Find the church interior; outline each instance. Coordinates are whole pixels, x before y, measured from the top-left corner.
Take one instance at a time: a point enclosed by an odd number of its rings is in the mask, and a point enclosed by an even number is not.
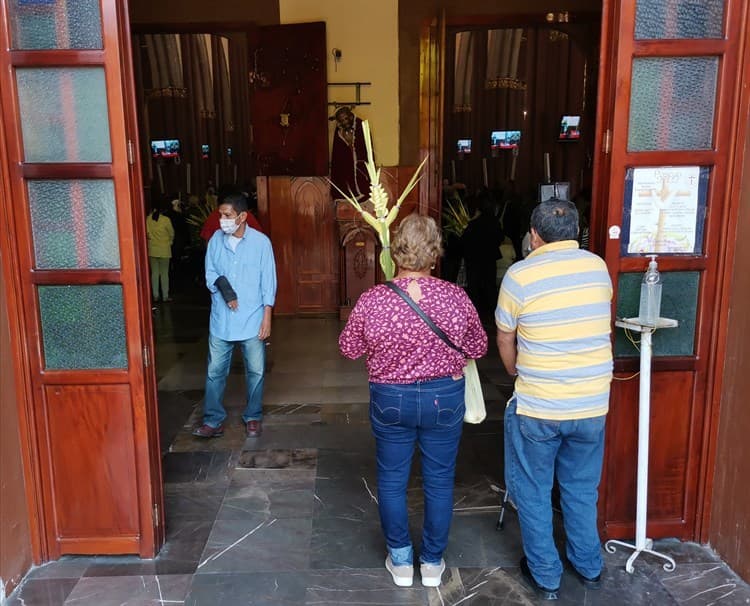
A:
[[[504,491],[503,410],[514,388],[495,347],[494,305],[505,270],[528,253],[529,217],[536,203],[553,197],[573,201],[580,213],[579,245],[603,255],[609,218],[596,158],[605,138],[599,127],[613,117],[602,99],[615,97],[615,76],[601,78],[601,64],[613,36],[601,0],[487,2],[479,0],[389,0],[385,2],[281,0],[269,2],[130,0],[127,18],[133,77],[125,87],[134,100],[140,216],[164,207],[174,226],[169,299],[149,301],[156,414],[150,421],[158,459],[156,477],[163,488],[162,544],[154,557],[68,553],[33,568],[3,605],[124,604],[467,604],[536,604],[517,567],[523,553],[517,517],[512,506],[498,523]],[[418,212],[437,219],[445,248],[435,274],[467,289],[489,336],[490,352],[478,364],[489,417],[480,426],[465,425],[458,458],[453,525],[446,560],[449,566],[440,589],[394,587],[383,565],[385,549],[379,523],[365,361],[347,361],[338,353],[337,337],[359,295],[383,279],[378,238],[341,193],[368,199],[362,121],[371,128],[374,153],[389,199],[396,199],[425,160],[420,182],[404,201],[399,217]],[[748,557],[729,559],[709,544],[702,520],[705,487],[697,470],[706,464],[709,412],[701,409],[709,336],[696,328],[709,313],[697,275],[705,266],[690,260],[674,268],[681,331],[678,337],[657,342],[657,386],[665,398],[685,399],[684,409],[658,412],[653,424],[663,437],[653,463],[656,480],[649,506],[655,521],[657,548],[678,562],[677,573],[644,556],[633,575],[625,571],[626,551],[606,552],[603,591],[589,591],[566,569],[562,584],[566,604],[738,604],[750,601]],[[202,415],[210,301],[204,278],[205,223],[224,195],[243,191],[276,256],[278,289],[267,355],[264,406],[266,429],[261,438],[247,438],[239,417],[244,403],[242,358],[234,352],[225,405],[232,421],[222,438],[201,441],[190,434]],[[621,335],[615,343],[616,373],[605,474],[599,503],[602,538],[632,537],[635,517],[636,372],[638,352]],[[31,563],[30,530],[23,525],[8,544],[19,547],[3,566],[14,572]],[[409,484],[409,515],[413,533],[421,526],[423,507],[418,457]],[[622,294],[637,287],[641,266],[627,259],[619,266]],[[25,509],[23,490],[6,503],[18,518]],[[490,274],[476,272],[473,260],[495,255]],[[614,302],[618,317],[629,312],[634,300],[624,294]],[[564,541],[559,504],[555,502],[555,539]]]

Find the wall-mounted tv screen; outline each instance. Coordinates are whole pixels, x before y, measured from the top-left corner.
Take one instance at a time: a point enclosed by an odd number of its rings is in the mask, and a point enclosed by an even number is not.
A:
[[[176,139],[167,139],[165,140],[151,140],[151,147],[153,158],[175,158],[180,156],[180,141]]]
[[[210,146],[207,144],[202,144],[201,147],[201,153],[202,159],[208,159],[209,157],[210,150]]]
[[[472,143],[472,139],[459,139],[457,142],[457,152],[460,154],[467,154],[471,153]]]
[[[515,149],[519,146],[521,138],[521,131],[514,130],[512,131],[491,131],[491,149]]]
[[[578,140],[581,136],[580,125],[581,115],[569,115],[562,117],[560,125],[559,140],[569,141],[570,140]]]

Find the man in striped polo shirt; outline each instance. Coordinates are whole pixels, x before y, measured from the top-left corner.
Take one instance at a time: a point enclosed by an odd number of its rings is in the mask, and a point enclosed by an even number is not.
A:
[[[507,373],[516,376],[514,393],[505,412],[505,476],[508,490],[518,509],[525,557],[521,561],[521,572],[542,598],[557,600],[563,566],[553,540],[551,494],[555,473],[559,484],[566,537],[566,555],[575,573],[588,589],[599,589],[602,564],[601,548],[597,527],[597,499],[603,459],[604,431],[613,368],[610,336],[612,285],[604,260],[578,247],[578,214],[574,203],[552,199],[537,205],[531,216],[531,255],[510,267],[503,280],[495,314],[499,352]]]

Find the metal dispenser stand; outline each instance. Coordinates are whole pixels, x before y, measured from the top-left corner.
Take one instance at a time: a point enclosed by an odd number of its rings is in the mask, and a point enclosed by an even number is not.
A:
[[[649,445],[650,404],[652,347],[652,334],[656,329],[673,328],[679,326],[676,319],[659,318],[655,326],[641,324],[636,317],[616,321],[615,326],[641,333],[640,348],[640,366],[637,479],[637,501],[635,545],[617,540],[610,540],[605,543],[605,548],[608,553],[616,553],[616,545],[635,550],[625,564],[626,571],[632,574],[634,570],[633,563],[642,551],[666,560],[663,569],[668,572],[675,571],[676,563],[671,557],[653,550],[653,540],[646,537]]]

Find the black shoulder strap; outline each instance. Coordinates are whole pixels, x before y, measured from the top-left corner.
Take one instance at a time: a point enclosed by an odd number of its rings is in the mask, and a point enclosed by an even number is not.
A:
[[[441,340],[453,349],[465,355],[463,351],[454,344],[449,338],[424,312],[418,305],[406,292],[391,281],[388,281],[384,284],[399,295],[420,317]]]

